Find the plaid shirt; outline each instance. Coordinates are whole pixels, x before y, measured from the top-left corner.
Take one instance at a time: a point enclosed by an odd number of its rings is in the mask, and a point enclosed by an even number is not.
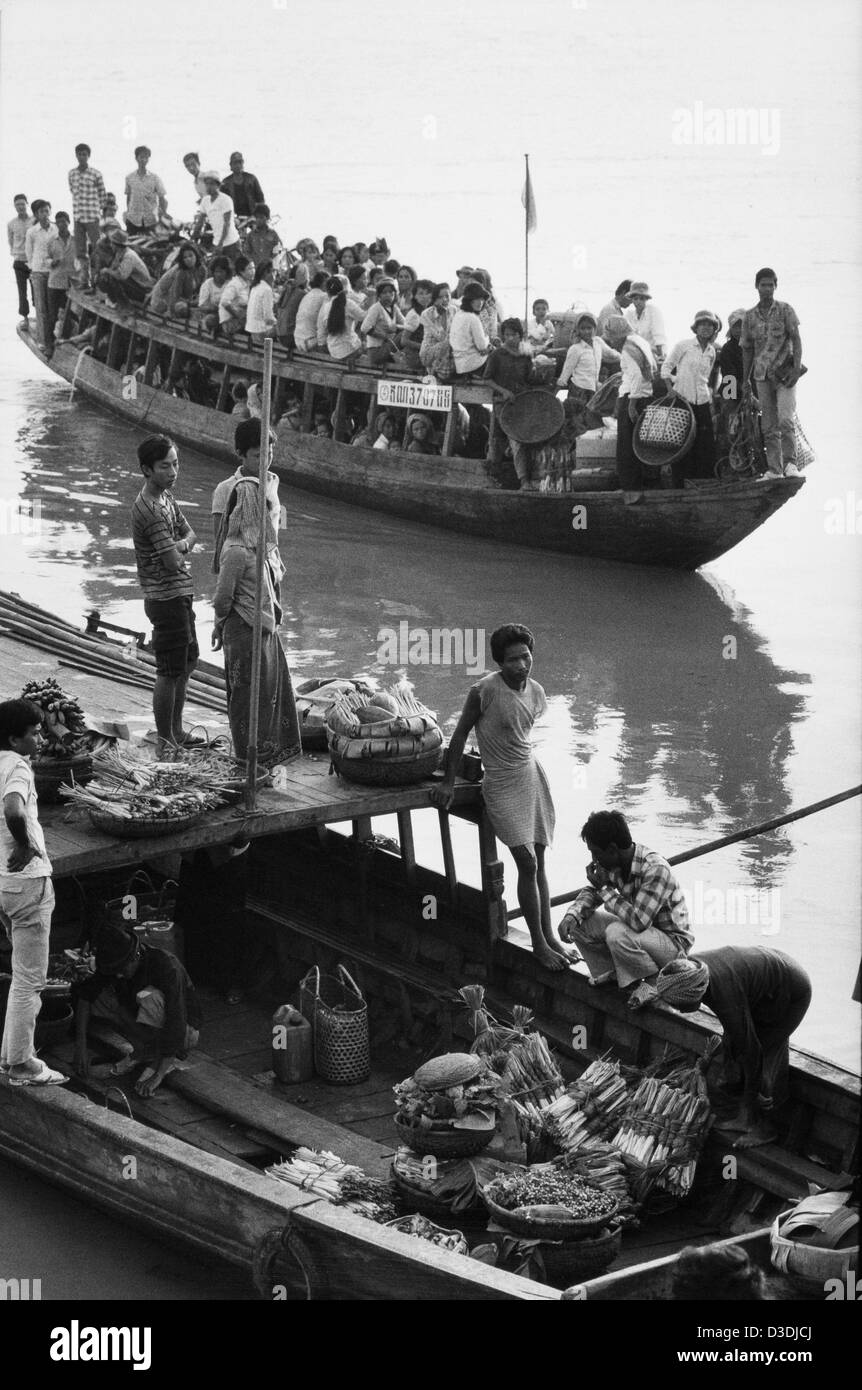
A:
[[[75,222],[98,222],[101,217],[106,198],[106,192],[102,174],[96,169],[89,167],[83,170],[76,166],[69,172],[68,181],[73,200],[73,215]]]
[[[636,843],[629,877],[625,879],[619,868],[609,871],[609,883],[599,891],[589,885],[579,892],[566,915],[582,923],[599,907],[604,907],[626,926],[638,933],[652,927],[662,930],[687,953],[694,941],[683,893],[668,863],[663,857]]]
[[[774,300],[765,316],[758,305],[746,312],[740,341],[742,349],[751,349],[754,354],[753,376],[755,380],[774,380],[775,368],[781,366],[792,354],[792,339],[799,330],[799,319],[791,306],[783,301]]]

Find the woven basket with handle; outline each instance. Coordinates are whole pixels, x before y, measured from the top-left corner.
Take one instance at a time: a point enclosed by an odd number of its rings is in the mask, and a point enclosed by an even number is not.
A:
[[[689,451],[694,441],[696,430],[694,413],[689,403],[678,396],[671,396],[650,404],[640,416],[635,427],[632,447],[637,459],[647,467],[658,467],[678,461]]]
[[[313,1025],[315,1069],[323,1079],[336,1084],[359,1084],[370,1076],[370,1055],[367,1005],[358,987],[345,967],[339,963],[336,976],[322,976],[318,966],[313,966],[300,984],[300,1007],[303,1014]]]

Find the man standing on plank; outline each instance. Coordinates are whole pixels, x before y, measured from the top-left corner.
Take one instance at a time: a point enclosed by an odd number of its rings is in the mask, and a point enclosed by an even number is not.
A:
[[[196,666],[199,656],[192,603],[193,587],[188,556],[198,540],[171,493],[178,474],[178,453],[172,440],[163,434],[146,438],[136,450],[145,482],[132,507],[132,531],[139,579],[143,590],[145,611],[153,626],[153,646],[157,671],[153,705],[160,757],[168,756],[170,750],[185,743],[188,737],[182,723],[187,679]]]
[[[762,426],[769,473],[777,476],[798,474],[795,420],[796,410],[795,387],[804,371],[798,317],[790,305],[775,299],[778,279],[773,269],[765,267],[757,272],[755,283],[759,298],[758,304],[744,315],[742,337],[744,399],[751,399],[753,378],[762,414]]]

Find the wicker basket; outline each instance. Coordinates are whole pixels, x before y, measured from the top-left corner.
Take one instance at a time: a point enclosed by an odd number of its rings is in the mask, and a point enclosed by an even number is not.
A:
[[[446,1221],[454,1216],[452,1203],[437,1197],[421,1188],[415,1186],[398,1173],[393,1164],[391,1172],[391,1179],[401,1201],[408,1209],[422,1214],[434,1220]],[[474,1211],[478,1205],[478,1193],[473,1200],[459,1209],[458,1216]]]
[[[62,800],[59,789],[62,785],[83,786],[93,779],[92,757],[89,752],[83,752],[70,757],[47,757],[37,758],[32,761],[35,787],[38,801],[43,804],[57,804]]]
[[[510,438],[523,445],[538,445],[554,437],[561,429],[565,420],[564,407],[553,392],[542,388],[533,388],[522,392],[506,401],[500,410],[499,419],[501,427]]]
[[[327,747],[326,718],[337,698],[337,693],[327,693],[321,696],[316,693],[340,680],[342,685],[371,698],[373,694],[372,687],[363,681],[331,678],[310,678],[294,686],[297,712],[299,718],[302,748],[308,751],[325,751]]]
[[[602,1231],[598,1235],[575,1241],[565,1241],[561,1244],[550,1244],[539,1247],[548,1281],[554,1284],[585,1281],[597,1277],[606,1272],[620,1254],[622,1242],[622,1229],[617,1227]]]
[[[433,749],[414,754],[385,757],[350,758],[338,754],[331,748],[331,762],[335,772],[349,780],[367,785],[390,786],[409,785],[429,778],[440,764],[443,754],[442,733],[439,744]]]
[[[497,1224],[515,1234],[534,1240],[559,1241],[574,1241],[594,1235],[611,1222],[618,1212],[618,1203],[613,1198],[613,1206],[607,1213],[591,1218],[564,1218],[557,1215],[543,1215],[543,1207],[523,1207],[508,1209],[501,1207],[488,1195],[487,1191],[482,1191],[483,1200]],[[555,1214],[559,1208],[553,1208]]]
[[[116,815],[110,811],[88,806],[88,811],[92,824],[104,833],[120,838],[140,838],[163,837],[185,830],[198,823],[203,815],[203,810],[195,811],[184,816],[169,819],[131,820]]]
[[[313,1026],[315,1068],[319,1076],[334,1084],[351,1085],[365,1081],[370,1074],[370,1053],[367,1005],[358,987],[344,966],[339,964],[337,977],[321,975],[319,967],[313,966],[300,984],[300,1010]]]
[[[676,462],[687,454],[694,441],[696,430],[695,417],[691,405],[680,397],[669,397],[664,401],[654,402],[647,407],[640,416],[635,427],[632,447],[636,457],[644,466],[657,468]]]
[[[393,1121],[400,1141],[422,1156],[428,1155],[442,1159],[468,1158],[481,1152],[490,1144],[495,1132],[495,1128],[479,1131],[452,1127],[430,1128],[409,1125],[397,1114]]]

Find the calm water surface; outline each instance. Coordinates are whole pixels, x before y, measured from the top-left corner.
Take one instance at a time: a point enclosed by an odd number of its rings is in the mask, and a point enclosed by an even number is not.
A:
[[[860,441],[853,304],[859,300],[859,10],[849,3],[725,4],[610,4],[438,4],[396,24],[380,0],[362,8],[371,33],[399,32],[388,85],[371,84],[358,105],[348,83],[321,90],[321,78],[356,60],[355,10],[331,0],[314,7],[326,54],[309,61],[306,7],[260,1],[243,7],[240,46],[234,6],[149,4],[132,65],[116,61],[115,24],[140,12],[125,3],[11,3],[3,11],[2,113],[5,136],[1,206],[21,187],[63,206],[72,144],[85,137],[110,186],[120,193],[134,144],[146,139],[179,216],[192,210],[181,154],[197,147],[207,165],[242,147],[292,243],[301,235],[387,236],[395,254],[434,278],[450,277],[464,259],[490,266],[508,311],[522,309],[521,151],[531,151],[540,226],[531,241],[531,287],[562,309],[575,300],[598,308],[624,273],[649,279],[673,339],[686,335],[694,309],[708,303],[720,313],[753,302],[753,270],[771,262],[800,317],[809,375],[799,389],[801,414],[820,456],[800,496],[733,552],[695,577],[583,562],[461,538],[282,489],[288,510],[285,642],[294,674],[376,672],[380,629],[400,623],[485,630],[517,617],[536,633],[535,675],[549,693],[549,715],[537,737],[559,815],[549,868],[554,893],[581,883],[585,858],[577,831],[590,810],[621,805],[641,839],[671,855],[859,783],[860,524],[855,519]],[[76,622],[90,607],[129,627],[145,626],[128,533],[139,434],[75,398],[13,338],[13,278],[6,271],[6,321],[0,329],[0,498],[40,501],[41,535],[0,537],[0,583]],[[799,959],[813,977],[815,998],[796,1040],[815,1051],[858,1069],[860,1008],[849,999],[859,960],[860,810],[857,801],[685,866],[681,879],[701,909],[700,946],[768,940]],[[759,106],[779,113],[779,149],[679,146],[670,137],[674,112],[700,102],[709,107]],[[472,678],[462,667],[411,669],[417,692],[451,727]],[[177,495],[199,531],[222,466],[184,449]],[[40,1252],[40,1186],[5,1171],[24,1214],[15,1236]],[[199,623],[209,633],[212,553],[193,556]],[[120,1280],[144,1288],[152,1254],[132,1236]],[[732,892],[759,890],[757,921],[728,921]],[[142,1297],[213,1296],[156,1281]],[[29,72],[51,96],[33,122]],[[222,80],[243,97],[227,107],[212,98]],[[470,844],[458,846],[462,873],[476,877]]]

